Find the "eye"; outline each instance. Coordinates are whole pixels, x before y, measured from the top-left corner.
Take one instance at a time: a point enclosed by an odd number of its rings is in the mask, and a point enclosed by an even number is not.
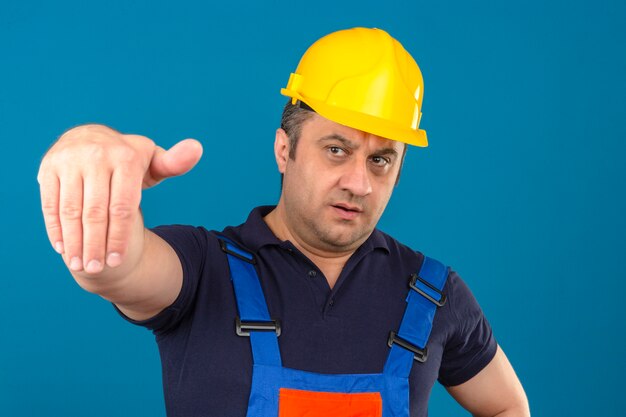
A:
[[[384,167],[390,164],[390,160],[387,158],[380,156],[372,156],[371,159],[372,162],[375,166],[380,167]]]
[[[345,152],[342,148],[335,146],[331,146],[327,148],[329,152],[333,155],[337,156],[341,156],[345,154]]]

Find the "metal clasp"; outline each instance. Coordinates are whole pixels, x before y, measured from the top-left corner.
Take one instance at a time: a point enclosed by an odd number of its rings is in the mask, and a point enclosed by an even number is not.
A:
[[[439,307],[441,307],[446,304],[447,298],[445,294],[444,294],[435,287],[425,280],[419,277],[418,274],[411,274],[411,279],[409,284],[410,288],[414,290],[427,299],[432,302]],[[434,298],[424,291],[417,286],[417,282],[418,280],[429,288],[441,296],[438,300]]]
[[[250,256],[252,257],[248,257],[241,253],[236,252],[228,247],[229,243],[222,239],[218,239],[220,244],[221,249],[226,253],[244,261],[253,264],[257,263],[256,262],[255,258],[251,255]]]
[[[261,321],[241,321],[237,315],[235,323],[236,330],[237,336],[250,336],[250,331],[275,331],[277,338],[281,333],[281,326],[279,320]]]
[[[394,343],[407,350],[411,351],[414,355],[414,360],[423,363],[427,360],[428,355],[428,351],[426,347],[422,349],[404,339],[397,335],[397,333],[391,330],[388,340],[388,346],[391,347]]]

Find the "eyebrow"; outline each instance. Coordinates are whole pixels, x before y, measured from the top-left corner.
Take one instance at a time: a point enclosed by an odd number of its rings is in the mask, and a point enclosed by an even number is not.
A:
[[[347,147],[351,149],[358,149],[359,145],[354,143],[346,138],[338,134],[332,134],[324,136],[318,140],[318,142],[331,141],[335,140],[340,142]]]
[[[334,133],[329,135],[324,136],[319,139],[318,138],[318,142],[331,141],[335,140],[341,142],[343,145],[352,150],[359,149],[360,145],[355,143],[344,137],[338,134]],[[374,155],[392,155],[397,156],[398,152],[394,148],[388,147],[384,147],[372,153]]]

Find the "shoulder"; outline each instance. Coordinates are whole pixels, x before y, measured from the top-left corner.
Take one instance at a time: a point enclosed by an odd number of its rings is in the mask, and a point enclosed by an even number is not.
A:
[[[187,250],[206,248],[210,240],[215,239],[214,233],[201,226],[197,226],[177,224],[173,224],[169,225],[161,225],[148,229],[163,239],[176,249]]]
[[[219,240],[224,237],[231,241],[242,249],[255,254],[260,247],[268,243],[278,243],[277,238],[273,235],[262,218],[272,210],[274,206],[261,206],[253,209],[246,220],[237,226],[227,226],[221,231],[209,230],[202,226],[195,226],[176,224],[159,226],[149,229],[162,238],[174,248],[182,260],[188,257],[196,258],[201,254],[210,257],[221,251]]]
[[[451,270],[444,290],[448,298],[445,313],[434,319],[441,328],[444,342],[444,349],[439,377],[439,381],[445,386],[455,386],[467,381],[473,377],[493,359],[497,349],[497,343],[490,325],[473,293],[465,282],[455,271]]]
[[[181,239],[190,238],[202,241],[206,239],[209,234],[208,230],[202,226],[198,226],[178,224],[171,224],[167,225],[160,225],[148,229],[163,238],[172,239]]]
[[[208,260],[210,265],[214,260],[216,253],[220,251],[220,247],[217,233],[209,230],[203,226],[199,226],[177,224],[161,225],[149,229],[170,245],[178,255],[184,270],[201,272],[204,268]]]
[[[375,232],[378,235],[374,238],[380,243],[382,241],[387,248],[391,259],[393,263],[408,265],[412,272],[416,273],[420,271],[424,263],[424,258],[428,258],[438,263],[447,270],[447,276],[442,291],[446,296],[448,301],[445,310],[450,310],[452,317],[455,321],[461,321],[470,314],[474,315],[478,314],[479,309],[475,298],[468,286],[456,270],[449,265],[446,260],[438,256],[435,258],[421,251],[399,241],[386,233],[376,229]]]
[[[424,259],[424,254],[399,241],[388,234],[376,228],[369,239],[370,244],[375,247],[380,248],[386,251],[390,259],[391,263],[396,264],[405,265],[415,272],[421,267]]]

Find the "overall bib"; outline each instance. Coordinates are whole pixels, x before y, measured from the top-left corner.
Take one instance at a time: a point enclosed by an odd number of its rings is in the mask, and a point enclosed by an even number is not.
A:
[[[441,292],[448,275],[448,268],[434,259],[425,257],[419,273],[411,276],[405,312],[398,331],[390,331],[388,344],[391,348],[382,373],[372,374],[320,374],[283,367],[278,342],[281,330],[280,321],[271,319],[256,270],[254,256],[220,235],[220,244],[228,259],[239,315],[236,319],[236,331],[238,335],[250,337],[253,360],[252,382],[247,417],[409,417],[409,374],[414,361],[425,362],[427,358],[427,345],[436,309],[445,303],[446,297]]]

